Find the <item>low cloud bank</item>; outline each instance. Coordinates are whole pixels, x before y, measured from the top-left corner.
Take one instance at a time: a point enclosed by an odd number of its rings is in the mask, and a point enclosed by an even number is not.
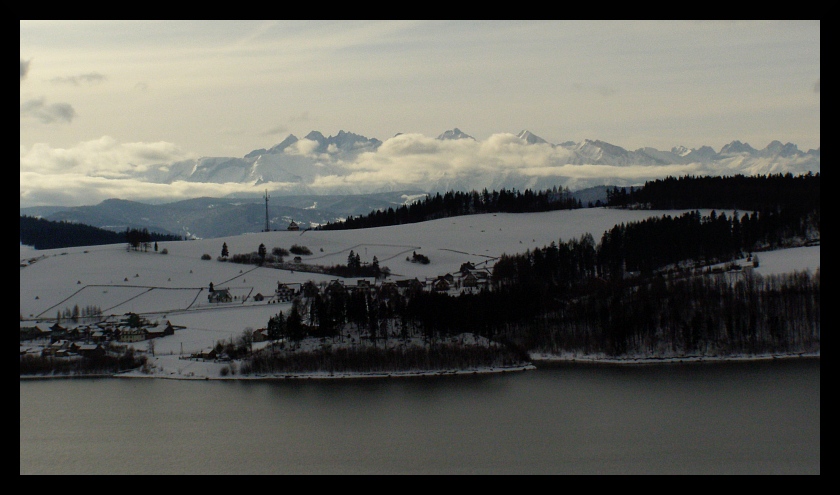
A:
[[[286,156],[311,160],[314,175],[303,183],[288,181],[220,182],[192,182],[181,179],[151,182],[148,177],[165,177],[175,164],[198,164],[198,157],[169,142],[143,143],[119,143],[107,136],[65,149],[42,144],[20,149],[20,207],[48,205],[73,206],[96,204],[110,198],[157,202],[167,202],[204,196],[220,197],[230,195],[260,193],[266,189],[277,192],[302,193],[368,192],[401,189],[439,190],[449,185],[470,189],[499,189],[504,180],[516,177],[519,184],[552,184],[573,189],[595,185],[633,185],[668,176],[791,173],[806,173],[812,162],[764,160],[746,160],[737,156],[725,161],[668,165],[609,165],[586,163],[569,163],[577,160],[572,150],[548,144],[528,144],[513,134],[501,133],[482,141],[468,139],[440,140],[417,134],[401,134],[385,141],[377,150],[348,155],[332,149],[319,154],[316,142],[302,139],[285,150]]]

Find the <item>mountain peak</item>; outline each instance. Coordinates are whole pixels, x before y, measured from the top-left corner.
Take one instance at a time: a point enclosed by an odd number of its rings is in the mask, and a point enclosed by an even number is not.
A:
[[[475,140],[475,138],[464,133],[457,127],[451,130],[448,130],[441,134],[436,138],[439,140],[449,140],[466,139],[470,139]]]
[[[349,152],[374,151],[383,143],[379,140],[374,138],[368,138],[364,136],[340,130],[336,136],[332,136],[326,137],[320,132],[312,130],[305,138],[316,142],[319,144],[315,151],[322,153],[332,152],[338,150]]]
[[[789,142],[783,145],[779,140],[774,140],[765,148],[764,152],[769,155],[782,156],[788,157],[797,155],[802,153],[795,144]]]
[[[326,139],[322,133],[314,130],[312,131],[306,135],[304,139],[315,141],[321,143],[322,143],[327,140]]]
[[[289,134],[282,142],[278,144],[267,150],[263,148],[251,151],[243,157],[246,159],[259,157],[260,155],[281,153],[289,146],[293,144],[298,141],[298,138],[292,134]]]
[[[672,147],[671,152],[679,156],[685,156],[692,152],[693,150],[681,145],[682,146]]]
[[[527,130],[523,130],[516,136],[524,140],[530,144],[550,144],[546,140],[534,134]]]
[[[282,151],[289,146],[297,142],[298,138],[293,134],[289,134],[282,142],[276,145],[269,150],[269,152],[273,153]]]
[[[752,153],[756,151],[756,150],[746,143],[743,143],[737,140],[736,140],[722,147],[720,154],[739,153]]]

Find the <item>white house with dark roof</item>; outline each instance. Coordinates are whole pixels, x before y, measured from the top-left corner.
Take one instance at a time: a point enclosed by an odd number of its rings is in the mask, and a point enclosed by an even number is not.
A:
[[[275,300],[283,302],[287,302],[292,300],[294,296],[294,289],[283,283],[279,283],[275,292]]]
[[[214,291],[208,294],[208,301],[211,303],[230,302],[233,300],[231,295],[228,289],[215,289]]]

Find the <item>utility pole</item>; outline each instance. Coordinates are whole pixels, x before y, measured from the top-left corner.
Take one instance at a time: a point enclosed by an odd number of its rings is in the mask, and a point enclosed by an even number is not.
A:
[[[265,224],[265,228],[264,232],[270,232],[270,226],[269,219],[268,206],[269,194],[268,196],[267,191],[266,189],[265,196],[265,205],[266,211]]]

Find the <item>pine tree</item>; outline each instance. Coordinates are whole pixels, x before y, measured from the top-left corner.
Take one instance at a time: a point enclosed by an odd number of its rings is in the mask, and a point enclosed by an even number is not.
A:
[[[229,255],[228,247],[227,246],[226,242],[224,242],[223,245],[221,253],[221,257],[223,258],[227,258]]]
[[[258,252],[260,259],[260,264],[263,264],[265,260],[267,253],[267,251],[265,245],[261,243],[258,248]]]
[[[270,318],[267,325],[267,335],[270,340],[277,340],[281,338],[283,334],[285,325],[285,318],[282,311],[275,316]]]
[[[372,260],[372,266],[371,264],[373,271],[375,279],[379,279],[381,275],[381,272],[378,259],[375,255]]]
[[[297,344],[305,337],[305,331],[300,313],[299,300],[294,300],[288,316],[286,320],[286,330],[290,340]]]

